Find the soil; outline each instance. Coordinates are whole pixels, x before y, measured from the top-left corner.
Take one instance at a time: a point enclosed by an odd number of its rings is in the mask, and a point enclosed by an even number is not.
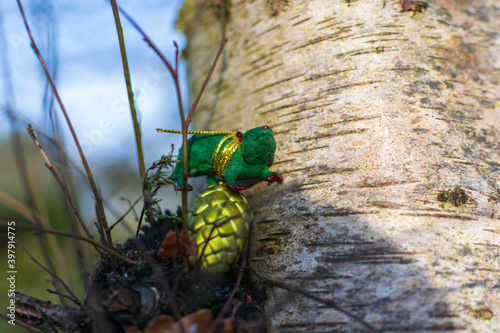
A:
[[[231,267],[222,278],[215,281],[208,279],[195,271],[186,269],[182,261],[158,255],[158,249],[168,231],[182,228],[176,217],[160,219],[153,227],[147,226],[143,227],[136,248],[133,239],[118,247],[118,251],[134,260],[141,260],[145,264],[141,266],[131,266],[121,263],[119,273],[113,270],[109,257],[102,257],[91,276],[85,305],[90,315],[87,319],[87,323],[92,322],[97,326],[91,329],[90,324],[82,324],[80,332],[126,332],[129,327],[136,327],[143,330],[152,319],[160,315],[170,315],[177,321],[182,317],[201,309],[210,309],[215,318],[224,305],[235,285],[238,275],[238,266]],[[266,300],[266,291],[264,286],[256,284],[246,273],[225,317],[233,317],[236,322],[235,331],[240,332],[243,327],[248,332],[266,332],[264,325],[265,321],[260,308]],[[172,216],[168,210],[165,215]]]

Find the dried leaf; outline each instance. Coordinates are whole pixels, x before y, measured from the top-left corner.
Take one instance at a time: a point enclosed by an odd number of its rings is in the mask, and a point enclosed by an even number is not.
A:
[[[182,332],[179,322],[175,323],[172,317],[168,315],[164,315],[154,318],[148,325],[144,331],[144,333],[181,333],[184,331],[186,333],[205,333],[211,327],[213,320],[213,316],[211,310],[203,309],[185,316],[181,320],[183,330]],[[222,330],[222,332],[233,332],[234,328],[234,324],[231,331]],[[135,332],[126,332],[129,333],[137,333]]]
[[[225,318],[227,319],[223,319],[221,325],[219,332],[224,333],[232,333],[235,331],[236,321],[234,318]]]
[[[188,262],[190,266],[194,266],[196,262],[197,254],[197,248],[195,240],[189,235],[189,233],[184,230],[178,233],[174,231],[170,231],[165,237],[158,251],[159,255],[161,255],[172,259],[175,253],[177,259],[187,258]]]
[[[180,322],[181,322],[185,332],[188,333],[206,333],[212,324],[213,320],[213,316],[211,311],[206,309],[201,310],[197,311],[186,316],[182,318]],[[181,333],[181,331],[179,323],[175,323],[177,329],[179,330],[174,332],[176,333]]]
[[[143,333],[166,333],[177,332],[172,330],[172,326],[176,325],[174,320],[171,316],[167,315],[161,315],[152,319],[145,329]]]

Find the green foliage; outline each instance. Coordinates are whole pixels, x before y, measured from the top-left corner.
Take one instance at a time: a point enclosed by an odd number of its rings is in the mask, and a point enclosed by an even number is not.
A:
[[[146,171],[146,175],[142,181],[144,200],[144,210],[146,217],[146,221],[153,222],[161,215],[161,210],[158,204],[162,199],[154,199],[156,193],[160,186],[169,185],[173,185],[175,190],[175,182],[169,179],[168,176],[173,168],[173,157],[170,153],[169,155],[162,155],[160,159],[154,162],[150,168]],[[154,173],[149,174],[154,171]]]
[[[464,190],[457,186],[452,190],[444,190],[440,191],[436,199],[440,202],[448,203],[458,207],[467,203],[469,197],[465,191],[466,190]]]

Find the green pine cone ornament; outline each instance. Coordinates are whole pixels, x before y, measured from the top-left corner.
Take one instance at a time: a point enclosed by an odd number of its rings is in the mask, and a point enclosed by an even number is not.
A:
[[[198,258],[201,262],[201,271],[207,275],[216,276],[225,272],[239,257],[246,249],[250,224],[253,220],[253,214],[245,197],[241,194],[232,190],[226,185],[211,185],[196,196],[189,206],[188,218],[189,228],[198,247]]]

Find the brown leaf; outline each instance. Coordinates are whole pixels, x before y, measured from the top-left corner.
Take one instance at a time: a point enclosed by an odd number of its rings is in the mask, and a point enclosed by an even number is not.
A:
[[[159,255],[161,255],[169,258],[173,258],[175,252],[177,260],[186,257],[190,266],[194,266],[196,262],[197,254],[197,248],[195,240],[189,235],[189,233],[184,230],[178,233],[174,231],[168,232],[163,241],[158,251]]]
[[[207,332],[211,325],[213,320],[213,316],[211,311],[206,309],[202,309],[188,315],[182,318],[180,322],[181,322],[184,329],[184,332],[189,333],[203,333]],[[182,333],[181,331],[179,323],[176,323],[176,328],[179,330],[174,332]]]
[[[144,331],[144,333],[168,333],[175,332],[171,330],[171,327],[176,324],[174,320],[171,316],[167,315],[161,315],[152,319],[147,326]]]
[[[144,333],[182,333],[183,331],[186,333],[205,333],[211,327],[213,320],[213,316],[211,310],[203,309],[182,317],[181,322],[184,330],[181,330],[179,322],[175,323],[172,317],[168,315],[159,316],[153,319],[148,325],[144,331]]]
[[[224,333],[233,333],[235,329],[236,324],[236,320],[233,318],[225,318],[227,319],[223,319],[221,325],[220,330],[216,330],[219,332]]]

